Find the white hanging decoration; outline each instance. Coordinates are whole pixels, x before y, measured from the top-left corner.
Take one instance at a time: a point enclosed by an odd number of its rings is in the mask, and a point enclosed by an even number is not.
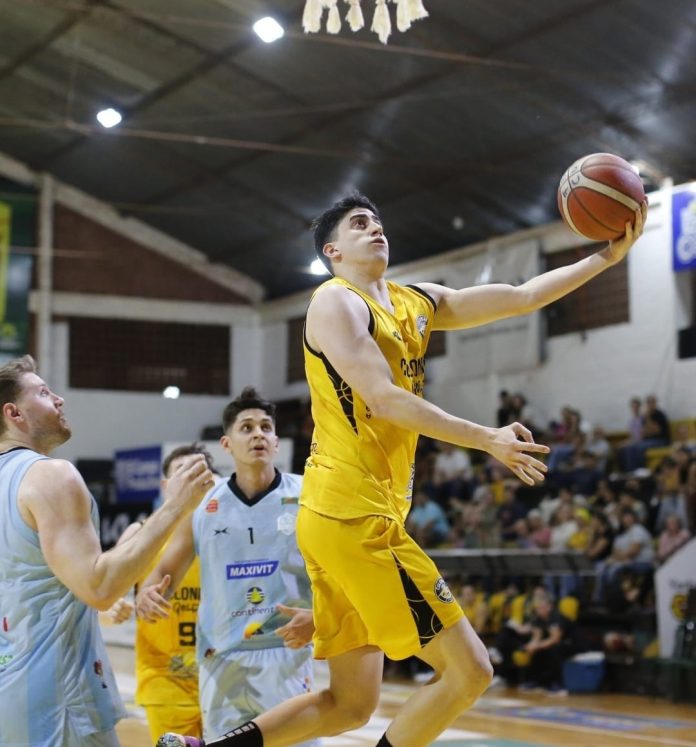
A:
[[[345,0],[350,5],[347,16],[347,20],[350,27],[353,32],[357,31],[363,28],[365,23],[362,11],[360,4],[360,0]]]
[[[321,22],[323,11],[323,0],[307,0],[304,9],[302,22],[305,33],[316,33],[320,31],[321,27]]]
[[[428,17],[428,13],[423,4],[423,0],[374,0],[375,8],[371,30],[377,34],[381,42],[386,44],[392,29],[391,17],[388,5],[389,1],[396,5],[396,26],[399,31],[403,32],[409,29],[414,21]],[[321,30],[323,14],[325,7],[329,10],[326,23],[326,32],[337,35],[341,29],[341,16],[338,6],[338,0],[305,0],[302,23],[305,33],[315,33]],[[362,0],[344,0],[349,7],[345,18],[352,31],[357,31],[366,26],[361,5]]]
[[[392,0],[397,4],[396,23],[397,27],[400,32],[406,32],[411,26],[411,18],[410,13],[409,0]]]
[[[376,0],[376,7],[371,28],[372,31],[376,33],[383,44],[386,44],[391,32],[391,20],[388,8],[385,0]]]
[[[341,20],[337,4],[337,0],[329,0],[329,12],[326,25],[327,32],[331,34],[339,34],[341,27]]]
[[[425,18],[429,15],[423,4],[422,0],[401,0],[404,2],[408,2],[409,10],[409,14],[411,22]]]

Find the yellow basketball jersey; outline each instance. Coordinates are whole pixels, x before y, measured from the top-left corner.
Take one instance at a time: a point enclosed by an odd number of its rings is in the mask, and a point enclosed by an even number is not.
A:
[[[314,511],[337,518],[355,518],[370,515],[385,515],[403,522],[410,507],[414,470],[414,455],[418,434],[374,417],[362,398],[344,382],[324,355],[312,350],[305,339],[304,349],[306,373],[311,395],[312,413],[315,426],[310,453],[305,469],[301,503]],[[425,293],[415,287],[386,283],[394,310],[393,315],[371,297],[341,278],[334,278],[324,283],[343,285],[361,297],[367,305],[370,315],[369,330],[391,368],[394,384],[423,397],[425,369],[424,357],[432,326],[436,303]]]
[[[198,670],[196,662],[196,626],[197,612],[200,599],[200,580],[199,559],[197,555],[176,591],[169,600],[172,607],[169,618],[150,623],[141,619],[137,619],[135,648],[137,686],[136,693],[136,702],[141,705],[178,705],[186,703],[198,704]],[[159,561],[159,555],[153,566]]]

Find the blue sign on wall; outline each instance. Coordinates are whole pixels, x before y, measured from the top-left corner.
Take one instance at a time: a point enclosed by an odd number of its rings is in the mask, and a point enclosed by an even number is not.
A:
[[[673,266],[675,272],[696,268],[696,183],[673,192],[672,199],[673,240],[672,244]]]
[[[152,446],[115,452],[115,475],[117,498],[119,502],[146,501],[153,501],[158,497],[160,490],[160,485],[162,454],[161,446]]]

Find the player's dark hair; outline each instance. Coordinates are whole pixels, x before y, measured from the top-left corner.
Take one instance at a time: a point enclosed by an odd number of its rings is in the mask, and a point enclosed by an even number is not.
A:
[[[179,457],[191,455],[200,454],[204,456],[208,469],[214,472],[212,456],[203,445],[197,442],[175,448],[164,459],[162,465],[162,472],[165,478],[169,478],[169,472],[172,462]]]
[[[37,373],[36,364],[33,358],[29,354],[12,360],[0,367],[0,412],[5,404],[15,402],[21,394],[22,390],[21,380],[24,374],[29,373]],[[4,418],[0,416],[0,435],[4,433],[6,428]]]
[[[229,403],[225,408],[222,418],[223,431],[227,433],[228,429],[232,426],[241,412],[245,410],[254,409],[259,409],[264,411],[272,420],[275,425],[276,413],[276,405],[270,401],[263,398],[253,386],[248,386],[243,389],[240,395]]]
[[[379,219],[378,209],[370,199],[356,191],[336,202],[329,208],[313,220],[311,227],[313,233],[315,250],[318,257],[329,271],[333,274],[330,258],[323,254],[323,248],[333,237],[336,226],[349,211],[359,207],[368,209]]]

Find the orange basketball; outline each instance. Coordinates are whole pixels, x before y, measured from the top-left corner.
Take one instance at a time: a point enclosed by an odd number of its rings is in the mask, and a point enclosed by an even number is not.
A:
[[[624,235],[626,222],[634,223],[634,214],[645,197],[644,187],[636,170],[624,159],[608,153],[596,153],[581,158],[571,165],[561,178],[557,194],[558,207],[565,223],[576,233],[586,238],[597,241],[614,240]]]

